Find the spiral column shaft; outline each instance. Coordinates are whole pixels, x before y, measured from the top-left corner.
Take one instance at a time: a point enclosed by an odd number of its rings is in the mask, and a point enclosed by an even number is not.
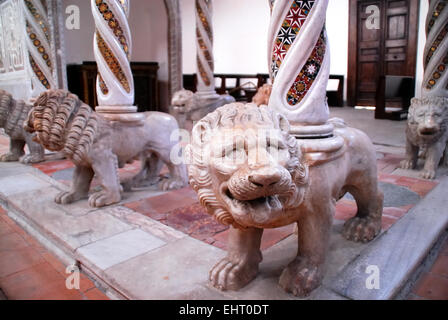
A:
[[[197,67],[197,78],[198,82],[197,87],[197,94],[205,97],[209,96],[215,99],[216,95],[214,77],[213,39],[212,16],[212,0],[195,0],[196,24],[196,49],[197,55],[196,59]]]
[[[133,106],[134,100],[134,86],[132,73],[130,65],[130,58],[132,50],[132,40],[128,22],[129,8],[129,0],[91,0],[91,8],[95,23],[94,46],[94,53],[98,68],[98,72],[96,86],[98,101],[97,111],[110,120],[125,121],[132,121],[141,119],[142,115],[136,112],[138,107]]]
[[[291,124],[291,133],[299,137],[322,137],[331,135],[333,127],[326,123],[329,116],[329,110],[326,100],[326,89],[329,77],[330,61],[330,51],[325,26],[325,22],[328,0],[277,0],[273,2],[270,0],[271,8],[271,20],[269,30],[268,48],[269,66],[270,73],[273,84],[269,106],[286,116]]]
[[[448,0],[430,0],[429,8],[426,23],[426,43],[424,51],[424,74],[422,86],[422,93],[423,97],[448,97],[448,16]]]
[[[54,68],[56,68],[56,63],[55,58],[52,54],[52,45],[51,32],[47,12],[47,5],[45,0],[23,0],[22,2],[26,31],[25,40],[27,48],[28,57],[31,68],[32,76],[32,97],[36,97],[42,92],[49,89],[57,89],[57,82],[54,75]]]

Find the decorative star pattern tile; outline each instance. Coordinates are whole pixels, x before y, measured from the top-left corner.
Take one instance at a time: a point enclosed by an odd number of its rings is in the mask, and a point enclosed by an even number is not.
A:
[[[308,0],[304,1],[294,0],[290,9],[281,27],[276,39],[275,45],[273,50],[271,68],[274,79],[287,53],[297,36],[300,30],[315,2],[315,0]]]
[[[311,87],[319,72],[325,55],[326,49],[326,36],[325,27],[324,27],[314,48],[309,58],[298,75],[293,84],[289,90],[287,94],[286,99],[289,105],[294,106],[300,103]]]

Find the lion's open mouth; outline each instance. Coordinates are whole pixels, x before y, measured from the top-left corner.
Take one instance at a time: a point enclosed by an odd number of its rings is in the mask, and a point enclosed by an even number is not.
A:
[[[282,205],[278,195],[270,195],[256,198],[248,200],[239,200],[235,198],[232,194],[230,190],[227,186],[227,184],[223,184],[221,188],[222,199],[226,202],[230,210],[234,214],[238,214],[255,213],[264,214],[278,211],[282,209]]]

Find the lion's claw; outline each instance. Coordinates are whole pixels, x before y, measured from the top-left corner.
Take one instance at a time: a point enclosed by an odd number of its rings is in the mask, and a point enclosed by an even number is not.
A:
[[[29,164],[38,163],[44,161],[44,157],[40,155],[32,154],[28,154],[22,157],[21,157],[19,161],[24,164]]]
[[[55,198],[55,202],[59,204],[69,204],[77,200],[76,193],[70,192],[64,192],[66,191],[59,193]]]
[[[313,290],[319,286],[323,277],[322,272],[319,267],[315,265],[310,263],[305,259],[298,259],[290,263],[283,271],[280,277],[279,284],[285,291],[289,292],[298,297],[305,297],[309,295]]]
[[[1,155],[0,156],[0,162],[10,162],[17,161],[19,160],[21,155],[19,155],[12,153],[8,152],[8,153]]]
[[[354,217],[345,222],[343,229],[342,234],[347,240],[351,240],[357,242],[366,242],[370,241],[378,235],[381,230],[381,221],[379,220],[367,218]]]
[[[217,288],[224,291],[227,290],[238,290],[246,285],[256,277],[258,270],[258,263],[251,263],[246,259],[235,260],[227,257],[217,263],[210,272],[209,279],[212,285]]]
[[[405,169],[414,169],[415,167],[414,161],[407,159],[400,161],[400,168]]]
[[[100,207],[110,205],[116,203],[117,203],[121,200],[121,196],[119,192],[115,193],[109,192],[103,190],[92,194],[89,198],[88,202],[91,207]]]
[[[436,174],[435,170],[434,170],[425,169],[421,171],[419,175],[421,178],[431,180],[435,179],[436,175]]]
[[[168,179],[163,179],[159,184],[159,188],[164,191],[179,189],[185,186],[185,182],[180,179],[176,178],[166,178]]]

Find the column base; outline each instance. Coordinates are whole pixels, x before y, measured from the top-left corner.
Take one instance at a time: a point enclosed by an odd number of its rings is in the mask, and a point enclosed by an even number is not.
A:
[[[325,138],[332,137],[334,128],[333,124],[327,122],[327,123],[319,125],[315,125],[297,124],[291,123],[290,134],[294,136],[298,139],[321,139]]]
[[[110,121],[114,121],[132,124],[138,124],[145,119],[145,114],[140,112],[136,112],[138,107],[135,106],[97,106],[95,111],[106,119]]]
[[[204,101],[205,104],[209,103],[220,98],[220,96],[215,90],[212,90],[208,91],[198,91],[195,93],[196,97]]]

